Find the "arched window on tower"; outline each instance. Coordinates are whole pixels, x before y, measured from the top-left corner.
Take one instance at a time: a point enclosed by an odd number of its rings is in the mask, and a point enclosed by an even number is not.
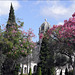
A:
[[[27,71],[27,67],[24,68],[24,72],[26,75]]]
[[[34,69],[34,73],[36,73],[37,67],[35,64]]]
[[[41,28],[41,30],[45,31],[44,30],[44,25],[42,25]]]

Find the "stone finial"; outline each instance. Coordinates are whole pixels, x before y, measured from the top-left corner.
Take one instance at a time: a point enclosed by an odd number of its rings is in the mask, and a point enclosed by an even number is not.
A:
[[[44,20],[47,21],[47,19]]]

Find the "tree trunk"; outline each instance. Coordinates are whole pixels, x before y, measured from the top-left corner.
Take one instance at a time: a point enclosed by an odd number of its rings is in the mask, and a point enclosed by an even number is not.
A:
[[[2,71],[2,75],[14,75],[15,65],[15,61],[14,60],[10,58],[6,58],[3,64]]]
[[[75,75],[75,57],[74,55],[74,59],[73,70],[73,75]]]
[[[2,55],[2,51],[0,51],[0,75],[2,75],[1,72],[2,64],[3,64],[6,57],[3,53]]]

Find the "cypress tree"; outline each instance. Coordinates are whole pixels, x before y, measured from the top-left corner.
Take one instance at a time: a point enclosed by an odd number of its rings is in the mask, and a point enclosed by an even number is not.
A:
[[[50,44],[49,44],[49,39],[47,37],[46,33],[45,36],[42,41],[42,40],[41,49],[40,49],[40,56],[39,57],[40,58],[40,63],[38,64],[39,67],[41,67],[42,75],[48,75],[50,73],[50,75],[52,75],[53,74],[54,75],[53,73],[54,73],[54,70],[52,71],[52,70],[54,67],[53,67],[53,64],[54,64],[53,51],[52,52],[50,46],[49,46]],[[49,72],[49,71],[51,71]],[[49,64],[50,63],[50,64]],[[52,72],[53,72],[53,73]],[[52,73],[52,74],[51,73]]]
[[[65,71],[65,75],[70,75],[68,73],[68,69],[66,67]]]
[[[60,75],[62,75],[62,71],[61,69]]]
[[[21,75],[23,75],[23,64],[21,70]]]
[[[40,68],[41,66],[42,74],[43,75],[47,75],[47,69],[46,65],[47,63],[46,59],[47,59],[49,54],[48,51],[48,43],[47,45],[48,41],[46,38],[43,38],[41,46],[40,55],[39,59],[40,57],[40,63],[38,64]]]
[[[41,67],[38,67],[38,70],[37,75],[42,75],[41,71]]]
[[[31,69],[30,67],[29,74],[30,75],[32,75],[31,70]]]
[[[7,29],[11,27],[9,26],[16,25],[15,19],[14,10],[11,2],[10,13],[9,11],[9,16],[6,27]]]
[[[12,4],[11,2],[11,4],[10,11],[8,21],[15,22],[15,18],[14,11]]]

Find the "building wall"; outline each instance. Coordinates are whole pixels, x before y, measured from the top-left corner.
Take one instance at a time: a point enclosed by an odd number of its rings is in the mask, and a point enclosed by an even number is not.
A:
[[[23,74],[27,74],[27,69],[29,74],[29,70],[31,68],[31,72],[34,73],[36,72],[36,68],[37,68],[37,63],[34,63],[34,62],[28,63],[28,67],[27,64],[23,64],[21,63],[20,66],[22,70],[22,66],[23,66]],[[19,75],[21,74],[21,72],[19,72]],[[36,67],[36,68],[35,67]],[[35,69],[35,70],[34,70]]]

